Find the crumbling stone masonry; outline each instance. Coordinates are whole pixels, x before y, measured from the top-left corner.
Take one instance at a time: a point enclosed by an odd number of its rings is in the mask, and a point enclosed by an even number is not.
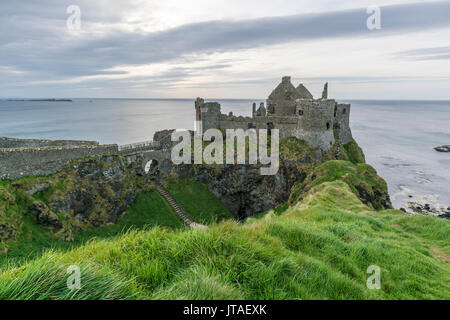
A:
[[[99,144],[98,142],[94,141],[70,140],[56,140],[34,139],[24,139],[4,137],[0,137],[0,148],[28,148],[37,147],[60,146],[74,146],[89,145],[94,146]]]
[[[342,144],[346,144],[353,140],[349,124],[350,104],[339,104],[333,99],[328,99],[328,82],[324,87],[322,98],[316,100],[302,83],[296,89],[291,82],[291,77],[287,76],[282,78],[282,82],[270,93],[265,106],[263,102],[257,110],[255,102],[252,106],[252,117],[246,117],[222,114],[220,104],[216,102],[206,102],[198,97],[195,104],[197,122],[202,127],[198,130],[204,132],[210,128],[225,129],[269,129],[279,129],[281,139],[288,137],[294,137],[305,140],[312,148],[319,148],[323,151],[328,151],[335,143],[334,132]]]
[[[0,178],[15,179],[27,176],[45,175],[58,172],[64,165],[75,159],[93,157],[118,152],[118,145],[99,145],[98,142],[88,141],[81,141],[59,140],[60,141],[27,139],[0,138]]]

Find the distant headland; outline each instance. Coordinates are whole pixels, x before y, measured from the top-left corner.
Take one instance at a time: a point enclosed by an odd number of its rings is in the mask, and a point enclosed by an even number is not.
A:
[[[72,102],[72,100],[70,99],[6,99],[3,101],[21,101],[38,102]]]

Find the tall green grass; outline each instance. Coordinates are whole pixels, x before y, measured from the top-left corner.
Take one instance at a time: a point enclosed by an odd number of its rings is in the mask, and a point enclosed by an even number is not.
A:
[[[280,213],[273,212],[239,223],[230,220],[211,226],[206,230],[169,229],[154,227],[146,231],[134,230],[112,239],[97,239],[71,251],[49,253],[20,267],[4,268],[0,273],[0,298],[102,299],[121,298],[144,299],[450,299],[450,270],[448,264],[434,253],[437,249],[444,256],[450,254],[450,226],[447,220],[424,216],[409,217],[396,210],[373,211],[359,201],[347,184],[341,181],[333,181],[314,186],[302,201]],[[68,276],[62,272],[69,265],[82,265],[82,289],[75,295],[63,287]],[[381,267],[381,290],[369,290],[366,285],[367,269],[371,264]],[[36,285],[46,274],[42,284]]]
[[[211,193],[206,185],[193,179],[171,179],[166,183],[166,187],[169,192],[177,202],[185,211],[188,216],[195,222],[203,224],[210,224],[219,222],[231,218],[231,214],[228,209],[224,206],[220,200]]]
[[[184,228],[184,224],[175,213],[170,206],[156,190],[151,190],[143,194],[139,194],[133,204],[129,207],[125,213],[115,224],[99,227],[90,227],[85,230],[80,230],[74,234],[74,242],[56,241],[50,230],[50,229],[37,225],[31,215],[23,215],[22,220],[22,232],[17,240],[8,243],[9,249],[7,253],[0,255],[0,267],[3,265],[19,265],[30,259],[34,259],[42,254],[43,250],[47,250],[51,249],[56,251],[67,250],[81,245],[92,239],[110,238],[125,233],[130,230],[144,230],[154,226],[159,226],[173,229],[180,228]],[[26,208],[22,209],[25,213]]]

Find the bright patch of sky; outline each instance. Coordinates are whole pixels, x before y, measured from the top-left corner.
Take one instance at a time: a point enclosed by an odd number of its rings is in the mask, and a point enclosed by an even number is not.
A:
[[[82,97],[155,98],[265,98],[285,75],[291,75],[295,84],[304,83],[315,96],[319,96],[324,82],[329,81],[330,97],[350,99],[450,99],[450,74],[450,1],[424,2],[385,0],[381,1],[333,1],[251,0],[137,1],[44,0],[34,1],[0,1],[0,97],[7,98]],[[67,6],[77,4],[81,10],[81,29],[76,31],[66,29]],[[379,5],[381,14],[381,30],[369,30],[365,22],[370,15],[365,10],[370,5]]]

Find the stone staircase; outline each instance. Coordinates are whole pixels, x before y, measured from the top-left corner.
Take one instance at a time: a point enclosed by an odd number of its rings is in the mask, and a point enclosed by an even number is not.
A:
[[[153,185],[154,183],[155,188],[166,200],[175,212],[183,221],[187,226],[192,228],[207,229],[207,226],[200,224],[194,222],[187,217],[184,211],[167,191],[158,180],[152,179]]]

